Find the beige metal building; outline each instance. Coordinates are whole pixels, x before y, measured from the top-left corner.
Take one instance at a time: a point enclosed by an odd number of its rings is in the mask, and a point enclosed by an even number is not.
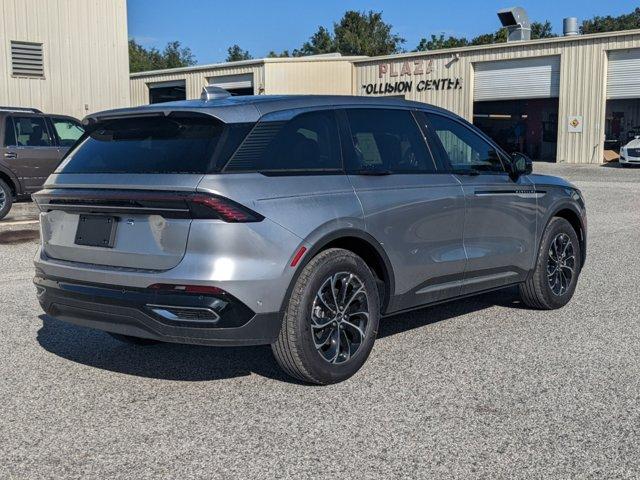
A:
[[[590,35],[574,35],[542,40],[510,42],[504,44],[443,50],[425,53],[388,56],[354,61],[353,92],[358,95],[400,95],[410,99],[443,107],[460,115],[487,132],[507,149],[523,151],[535,159],[575,163],[599,163],[603,161],[605,147],[614,151],[640,131],[640,30]]]
[[[131,74],[131,99],[134,106],[165,101],[199,98],[203,87],[207,85],[214,85],[222,87],[234,94],[244,95],[279,94],[335,94],[350,95],[352,91],[353,61],[364,57],[344,57],[336,54],[296,58],[269,58],[236,62],[136,73]]]
[[[126,0],[0,0],[0,105],[16,107],[33,107],[47,112],[72,115],[81,118],[89,112],[130,105]]]
[[[288,59],[266,59],[135,74],[131,75],[131,95],[133,105],[185,98],[198,98],[203,86],[209,84],[219,85],[236,94],[338,94],[398,96],[443,107],[460,115],[484,130],[509,151],[521,151],[538,160],[578,163],[602,163],[606,152],[612,155],[633,136],[640,135],[640,29],[622,32],[588,35],[575,34],[540,40],[524,40],[492,45],[403,54],[372,58],[328,56]]]

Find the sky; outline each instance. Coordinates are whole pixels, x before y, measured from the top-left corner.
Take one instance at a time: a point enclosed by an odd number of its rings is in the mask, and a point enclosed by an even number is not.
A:
[[[393,25],[393,31],[406,39],[404,49],[413,50],[422,38],[440,34],[470,37],[497,30],[500,26],[496,13],[499,9],[512,6],[511,0],[496,1],[492,0],[473,1],[469,0],[444,1],[414,0],[313,0],[246,0],[233,2],[212,0],[127,0],[129,36],[145,46],[162,49],[167,42],[177,40],[192,50],[200,65],[225,61],[227,47],[237,44],[257,58],[266,56],[270,50],[280,51],[298,49],[321,25],[331,28],[334,22],[340,19],[346,10],[382,11],[384,20]],[[521,0],[518,4],[528,10],[531,21],[551,20],[555,33],[562,33],[562,18],[576,15],[580,20],[599,15],[618,15],[631,12],[638,6],[638,0],[543,0],[531,1]]]

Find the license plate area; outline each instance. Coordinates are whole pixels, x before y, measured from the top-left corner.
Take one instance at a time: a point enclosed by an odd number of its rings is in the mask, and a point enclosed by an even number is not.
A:
[[[115,240],[117,221],[117,217],[96,215],[80,215],[74,243],[78,245],[108,248],[113,248]]]

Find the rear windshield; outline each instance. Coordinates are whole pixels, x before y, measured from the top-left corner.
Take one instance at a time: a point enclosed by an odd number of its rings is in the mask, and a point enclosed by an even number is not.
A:
[[[74,174],[97,173],[127,173],[131,174],[156,173],[182,173],[203,174],[218,171],[239,145],[251,128],[248,124],[225,124],[209,116],[198,114],[179,114],[173,113],[167,116],[154,116],[126,118],[103,121],[89,127],[87,132],[59,166],[55,173]]]

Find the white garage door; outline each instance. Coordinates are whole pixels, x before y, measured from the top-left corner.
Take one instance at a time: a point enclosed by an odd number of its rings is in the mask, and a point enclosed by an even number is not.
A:
[[[243,88],[253,88],[253,74],[250,73],[248,74],[228,75],[208,78],[209,84],[218,87],[228,90],[238,89]]]
[[[552,98],[559,97],[560,75],[560,56],[540,57],[510,60],[475,63],[474,96],[474,101],[522,99],[539,98]]]
[[[607,86],[607,99],[617,99],[640,98],[640,49],[609,51],[609,62]]]

